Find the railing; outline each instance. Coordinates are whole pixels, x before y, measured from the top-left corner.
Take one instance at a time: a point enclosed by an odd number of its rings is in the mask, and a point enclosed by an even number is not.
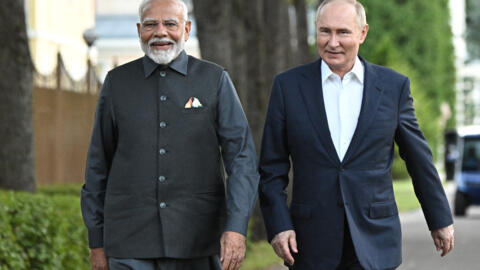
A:
[[[98,92],[101,87],[101,84],[96,75],[93,67],[89,59],[87,62],[87,71],[85,75],[82,79],[78,80],[74,80],[70,75],[66,69],[62,58],[59,52],[57,55],[57,65],[54,72],[51,74],[46,75],[40,74],[35,68],[34,73],[34,83],[35,87],[58,90],[62,90],[83,93],[89,93],[94,94]]]

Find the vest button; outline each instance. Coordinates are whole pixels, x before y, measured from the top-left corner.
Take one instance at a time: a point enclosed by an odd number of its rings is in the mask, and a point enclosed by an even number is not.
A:
[[[161,96],[160,97],[161,102],[162,101],[166,101],[167,99],[167,97],[163,95]]]
[[[166,150],[162,148],[162,149],[159,150],[159,154],[162,155],[164,155],[166,152]]]
[[[161,182],[165,182],[166,178],[165,176],[159,176],[158,180]]]
[[[160,74],[161,77],[165,77],[166,76],[166,72],[165,71],[161,71]]]
[[[164,121],[160,122],[160,128],[165,128],[167,126],[166,123],[167,122],[162,122]]]
[[[163,209],[166,208],[166,206],[167,206],[165,202],[161,202],[159,206],[161,206],[159,207]]]

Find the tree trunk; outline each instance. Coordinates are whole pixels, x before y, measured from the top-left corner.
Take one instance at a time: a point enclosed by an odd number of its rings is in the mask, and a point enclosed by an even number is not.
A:
[[[297,59],[296,64],[304,64],[309,62],[313,60],[313,56],[311,55],[309,46],[308,41],[308,30],[306,9],[306,5],[305,0],[294,0],[294,4],[296,16],[296,26],[297,54]]]
[[[32,104],[32,67],[26,31],[24,8],[24,0],[3,0],[0,5],[0,60],[0,188],[7,189],[35,192],[33,149]]]
[[[264,0],[264,8],[263,23],[265,30],[267,43],[267,48],[266,79],[268,83],[268,87],[270,87],[275,75],[290,67],[293,59],[291,43],[291,39],[289,17],[287,0]],[[264,101],[266,105],[267,100]]]
[[[224,1],[214,0],[193,0],[195,17],[202,58],[214,62],[223,66],[229,71],[245,110],[254,138],[257,149],[260,145],[261,135],[269,85],[267,85],[268,78],[265,74],[266,49],[265,45],[264,24],[262,20],[263,8],[263,1],[248,2],[240,0],[228,0]]]
[[[230,35],[230,27],[226,27],[231,24],[231,5],[232,0],[226,0],[222,1],[214,0],[193,0],[194,7],[194,11],[200,49],[202,58],[216,63],[229,69],[232,65],[232,49]]]
[[[256,146],[259,152],[261,138],[270,89],[273,77],[290,66],[292,55],[291,50],[288,11],[288,5],[286,0],[261,0],[255,1],[233,0],[193,0],[194,6],[194,12],[197,24],[197,31],[200,44],[202,58],[223,65],[228,69],[241,100],[251,128]],[[255,240],[265,239],[265,233],[263,221],[258,205],[253,214],[250,230],[250,239]]]

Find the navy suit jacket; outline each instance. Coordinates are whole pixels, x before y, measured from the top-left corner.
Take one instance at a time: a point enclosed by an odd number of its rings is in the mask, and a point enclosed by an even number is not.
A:
[[[394,155],[394,141],[398,144],[400,154],[405,162],[430,231],[450,225],[453,221],[447,199],[437,172],[434,166],[430,149],[418,125],[412,102],[408,78],[390,69],[369,63],[362,58],[365,69],[363,100],[356,130],[342,163],[338,158],[329,131],[323,99],[320,66],[321,60],[289,70],[276,76],[271,93],[263,136],[260,163],[261,182],[260,187],[260,201],[269,241],[279,232],[292,229],[296,231],[299,252],[295,257],[294,269],[334,269],[341,260],[345,218],[347,218],[358,259],[365,269],[387,269],[397,267],[401,262],[401,229],[392,186],[391,168]],[[286,204],[287,196],[285,190],[289,181],[288,175],[293,164],[293,193],[290,207]]]

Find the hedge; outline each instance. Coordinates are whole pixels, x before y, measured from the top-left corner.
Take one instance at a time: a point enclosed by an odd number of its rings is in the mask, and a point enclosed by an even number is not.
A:
[[[89,269],[89,255],[86,230],[81,216],[79,196],[65,195],[61,191],[59,195],[50,195],[43,193],[35,194],[7,191],[0,191],[0,270],[14,269],[19,270],[26,269],[30,270],[65,269]]]

